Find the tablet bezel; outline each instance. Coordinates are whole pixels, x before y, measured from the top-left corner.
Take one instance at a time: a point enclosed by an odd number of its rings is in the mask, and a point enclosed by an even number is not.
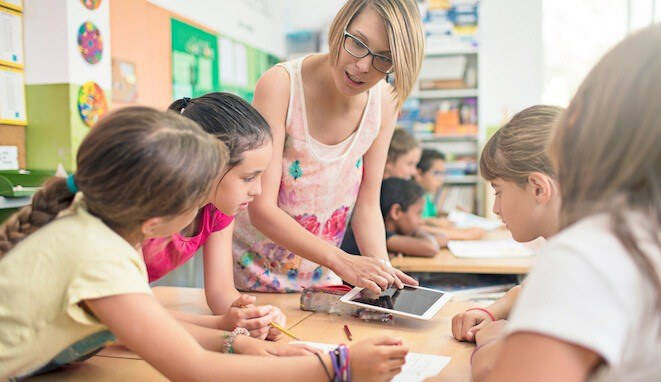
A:
[[[426,320],[433,318],[443,305],[450,301],[452,297],[452,293],[418,286],[404,284],[408,287],[427,290],[444,294],[420,316],[412,313],[403,312],[391,309],[379,307],[350,300],[361,292],[365,288],[355,287],[349,292],[340,298],[341,302],[366,308],[372,310],[390,313],[394,315],[417,319]]]

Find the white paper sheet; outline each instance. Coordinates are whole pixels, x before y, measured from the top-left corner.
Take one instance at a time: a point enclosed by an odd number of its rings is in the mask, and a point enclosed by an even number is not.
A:
[[[451,358],[449,357],[426,354],[409,352],[406,357],[406,363],[402,368],[402,372],[391,380],[394,382],[417,382],[438,374],[449,362]],[[299,343],[308,345],[325,351],[329,351],[337,347],[336,345],[321,343],[301,341],[290,342],[293,343]]]
[[[487,240],[465,241],[448,241],[448,248],[455,257],[462,258],[499,258],[526,257],[534,255],[533,249],[511,239],[503,239],[499,240]]]
[[[448,216],[448,220],[454,224],[458,228],[481,228],[487,231],[490,231],[498,228],[502,226],[502,222],[495,220],[487,219],[483,217],[469,213],[457,210],[452,210]]]

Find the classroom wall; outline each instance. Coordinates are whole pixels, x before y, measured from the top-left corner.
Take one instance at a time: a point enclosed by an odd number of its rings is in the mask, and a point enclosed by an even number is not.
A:
[[[267,0],[263,1],[255,0],[198,0],[194,1],[182,0],[149,0],[150,2],[163,8],[206,26],[222,35],[226,35],[279,57],[284,57],[285,53],[284,36],[282,25],[282,10],[286,0]]]
[[[171,13],[144,0],[111,0],[110,5],[111,52],[114,58],[134,63],[136,72],[137,84],[137,98],[135,103],[129,103],[113,100],[111,108],[119,108],[133,104],[147,105],[160,109],[165,109],[172,101],[172,81],[170,59],[171,44],[170,21]]]
[[[486,133],[489,127],[500,125],[506,118],[527,107],[541,102],[543,78],[542,74],[543,56],[542,23],[542,0],[501,0],[480,2],[480,18],[479,37],[480,41],[479,68],[479,118],[481,137],[481,145],[485,144]],[[488,216],[492,216],[493,193],[490,187],[482,182],[480,191],[484,196],[485,210]]]

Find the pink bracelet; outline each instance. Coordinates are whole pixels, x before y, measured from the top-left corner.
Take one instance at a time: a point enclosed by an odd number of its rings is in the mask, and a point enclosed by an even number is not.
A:
[[[473,308],[467,309],[466,312],[474,310],[477,310],[482,311],[488,314],[488,316],[493,320],[491,321],[496,321],[496,319],[495,317],[488,309],[479,307],[475,307]]]

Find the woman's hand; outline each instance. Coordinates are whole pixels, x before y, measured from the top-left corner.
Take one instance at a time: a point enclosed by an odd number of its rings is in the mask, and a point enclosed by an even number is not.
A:
[[[403,344],[401,340],[386,336],[375,338],[370,338],[359,342],[349,348],[350,367],[352,380],[373,382],[388,381],[401,372],[402,367],[405,362],[405,358],[408,352],[408,347]]]
[[[381,292],[389,287],[394,286],[401,289],[404,284],[414,285],[418,284],[416,280],[389,265],[383,259],[379,259],[367,256],[358,256],[350,255],[338,249],[338,255],[331,269],[340,277],[345,281],[355,286],[365,288],[377,293]]]

